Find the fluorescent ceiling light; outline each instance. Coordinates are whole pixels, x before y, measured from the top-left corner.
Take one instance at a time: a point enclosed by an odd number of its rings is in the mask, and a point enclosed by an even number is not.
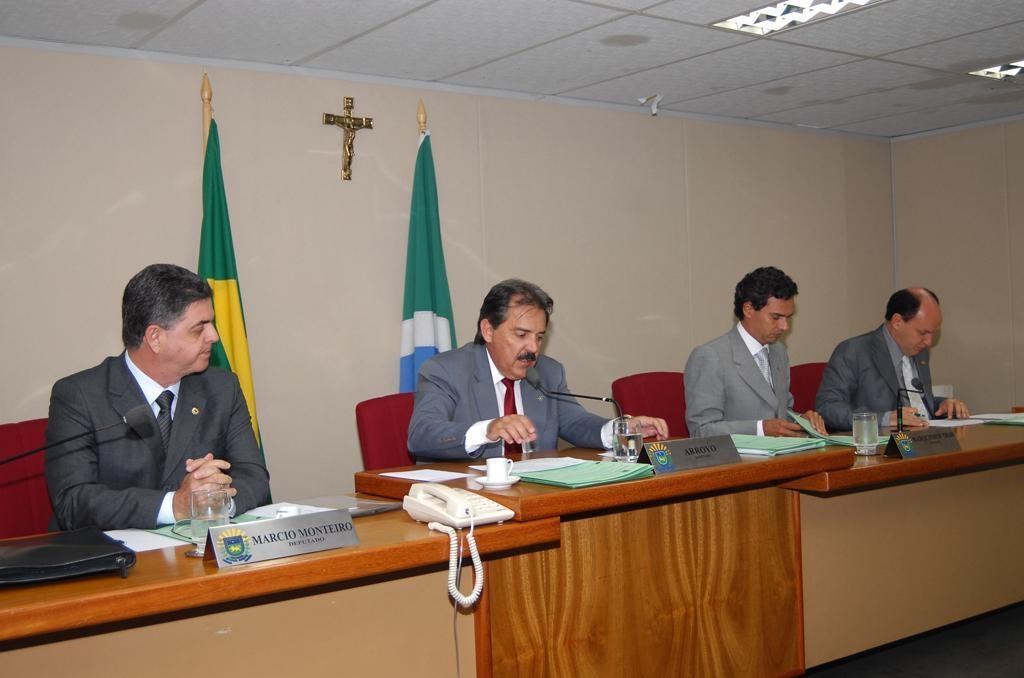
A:
[[[713,26],[760,35],[764,35],[804,24],[812,20],[834,15],[845,10],[868,4],[877,0],[790,0],[769,6],[713,24]]]
[[[1000,80],[1016,78],[1024,68],[1024,59],[1018,61],[994,66],[979,70],[970,72],[968,74],[996,79]]]

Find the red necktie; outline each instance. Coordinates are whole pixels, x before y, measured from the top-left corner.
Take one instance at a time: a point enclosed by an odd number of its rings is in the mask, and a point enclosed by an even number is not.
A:
[[[515,381],[508,378],[503,378],[502,381],[505,387],[504,406],[503,416],[518,414],[516,407],[514,387]],[[504,448],[506,453],[521,453],[522,449],[520,444],[512,443],[505,443]]]

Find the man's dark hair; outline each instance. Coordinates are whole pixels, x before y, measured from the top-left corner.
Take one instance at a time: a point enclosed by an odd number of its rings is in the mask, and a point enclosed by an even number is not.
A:
[[[885,320],[889,321],[894,315],[899,314],[904,321],[909,321],[915,317],[919,312],[924,295],[906,288],[893,293],[887,302]],[[920,288],[932,298],[938,306],[939,302],[936,294],[927,288]]]
[[[170,264],[154,264],[148,266],[131,278],[124,290],[122,302],[122,339],[125,347],[130,349],[139,347],[142,343],[146,328],[154,324],[167,329],[181,318],[188,306],[197,301],[212,298],[212,290],[207,282],[194,273],[182,267]]]
[[[475,344],[485,344],[484,339],[480,330],[480,321],[487,319],[492,327],[496,328],[507,319],[509,308],[521,306],[533,306],[545,312],[546,322],[553,310],[553,301],[549,295],[537,285],[520,279],[508,279],[494,285],[485,297],[480,310],[477,326],[477,332],[474,340]]]
[[[749,301],[755,310],[761,310],[767,303],[770,296],[782,300],[789,300],[799,292],[796,283],[783,272],[775,267],[759,267],[746,275],[736,286],[734,300],[734,314],[738,319],[743,320],[743,305]]]

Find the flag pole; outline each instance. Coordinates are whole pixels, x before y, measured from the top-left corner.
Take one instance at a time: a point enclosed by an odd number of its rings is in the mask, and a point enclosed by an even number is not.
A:
[[[206,147],[213,113],[212,104],[212,88],[207,73],[203,72],[200,94],[202,102],[203,137],[203,153],[205,158]]]

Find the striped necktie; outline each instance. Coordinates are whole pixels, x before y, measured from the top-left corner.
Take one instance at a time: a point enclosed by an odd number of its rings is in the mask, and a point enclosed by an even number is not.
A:
[[[755,361],[762,374],[769,386],[773,387],[773,382],[771,377],[770,368],[768,360],[768,354],[769,350],[767,346],[764,346],[758,353],[754,354]]]
[[[159,412],[157,416],[157,422],[164,450],[167,451],[172,423],[171,412],[171,407],[174,397],[173,391],[165,390],[156,398],[156,402],[159,408]]]

